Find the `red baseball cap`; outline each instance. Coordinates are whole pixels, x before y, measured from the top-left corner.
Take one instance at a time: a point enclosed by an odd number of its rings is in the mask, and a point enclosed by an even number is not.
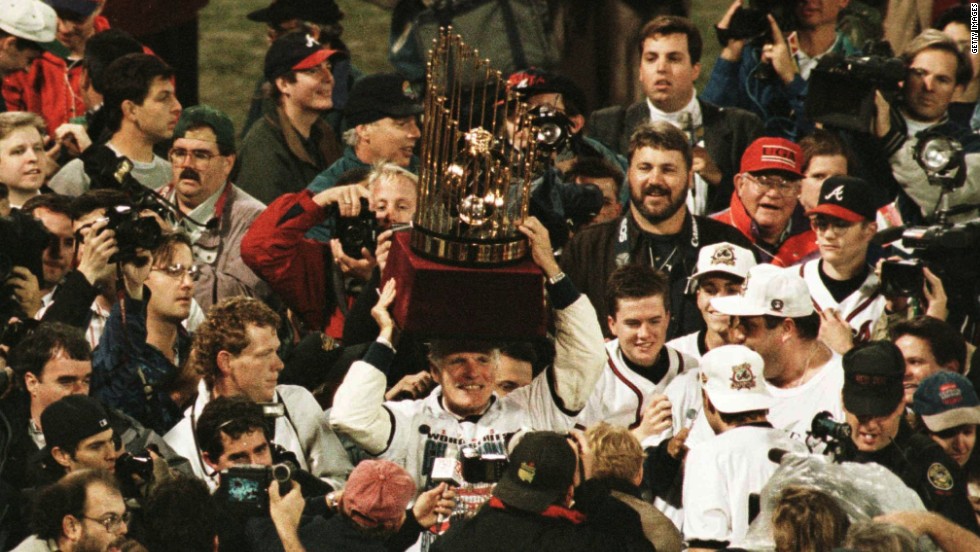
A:
[[[802,150],[796,143],[782,138],[772,137],[761,137],[753,142],[745,151],[741,159],[741,172],[780,171],[802,179]]]

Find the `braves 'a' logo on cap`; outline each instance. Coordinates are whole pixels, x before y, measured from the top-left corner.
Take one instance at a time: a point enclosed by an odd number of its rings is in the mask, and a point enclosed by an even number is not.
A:
[[[755,375],[751,369],[751,364],[747,363],[743,363],[732,367],[732,375],[730,381],[732,390],[749,390],[755,388],[757,384]]]
[[[731,266],[735,266],[735,253],[733,247],[728,245],[725,245],[718,247],[712,255],[710,261],[711,265],[715,265],[722,264]]]
[[[824,200],[828,200],[828,201],[832,198],[841,203],[844,199],[844,185],[839,185],[825,195],[824,196]]]
[[[536,473],[536,468],[533,462],[522,462],[518,470],[518,478],[522,481],[528,483],[532,483]]]

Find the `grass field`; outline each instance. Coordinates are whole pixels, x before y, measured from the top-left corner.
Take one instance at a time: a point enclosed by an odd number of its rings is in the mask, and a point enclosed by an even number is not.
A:
[[[244,118],[255,83],[261,75],[263,59],[267,46],[264,26],[245,19],[246,13],[269,4],[269,0],[210,0],[209,4],[201,13],[201,43],[200,52],[201,82],[200,96],[202,102],[209,103],[227,112],[239,128]],[[390,13],[363,0],[336,0],[345,13],[343,38],[351,49],[354,63],[367,73],[388,70],[386,52]],[[719,50],[711,28],[729,4],[726,0],[697,0],[692,3],[692,17],[704,34],[705,50],[703,57],[702,85]]]

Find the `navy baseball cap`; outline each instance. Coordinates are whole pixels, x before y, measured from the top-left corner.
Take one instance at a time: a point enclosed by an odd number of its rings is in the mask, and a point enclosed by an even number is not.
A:
[[[274,0],[270,5],[248,13],[246,17],[252,21],[275,25],[293,19],[299,19],[303,21],[319,24],[329,24],[337,22],[343,18],[344,14],[334,0]]]
[[[266,54],[264,62],[264,76],[270,82],[292,71],[307,69],[315,67],[327,60],[347,55],[345,51],[328,49],[309,34],[299,33],[287,33],[276,40],[270,47]]]
[[[105,410],[99,401],[86,395],[69,395],[49,405],[41,414],[41,424],[48,451],[56,446],[64,450],[75,450],[81,441],[111,428]]]
[[[871,185],[859,178],[841,175],[826,178],[821,187],[818,205],[806,212],[807,216],[822,214],[850,222],[875,221],[877,206]]]
[[[351,90],[349,99],[344,110],[346,122],[349,127],[370,123],[387,117],[400,118],[421,114],[424,109],[410,82],[400,75],[392,73],[380,73],[365,76],[355,82]]]
[[[957,373],[944,370],[933,374],[922,380],[914,394],[912,410],[921,417],[929,431],[938,432],[962,425],[980,425],[980,401],[972,384],[967,378]]]
[[[578,462],[566,435],[548,431],[527,433],[516,446],[510,455],[508,465],[503,475],[493,491],[494,495],[507,505],[527,512],[540,513],[566,494],[573,482]]]
[[[847,411],[858,416],[884,416],[894,412],[902,400],[904,393],[903,381],[905,369],[905,362],[901,352],[894,344],[888,341],[875,341],[852,348],[845,354],[842,360],[845,376],[843,388],[843,404]]]

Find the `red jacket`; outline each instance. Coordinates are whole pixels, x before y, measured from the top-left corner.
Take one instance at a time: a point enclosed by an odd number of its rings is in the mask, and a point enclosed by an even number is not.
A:
[[[305,191],[282,195],[274,201],[259,215],[241,241],[241,256],[246,265],[262,278],[309,327],[321,330],[326,327],[330,314],[334,309],[328,277],[329,246],[303,237],[307,231],[323,221],[326,215],[325,209],[312,201],[313,192]]]
[[[798,204],[790,218],[790,233],[777,247],[761,242],[756,225],[747,212],[737,193],[732,193],[730,207],[712,216],[713,219],[735,227],[752,242],[762,261],[785,267],[802,263],[818,255],[819,251],[816,242],[816,236],[802,210]]]

